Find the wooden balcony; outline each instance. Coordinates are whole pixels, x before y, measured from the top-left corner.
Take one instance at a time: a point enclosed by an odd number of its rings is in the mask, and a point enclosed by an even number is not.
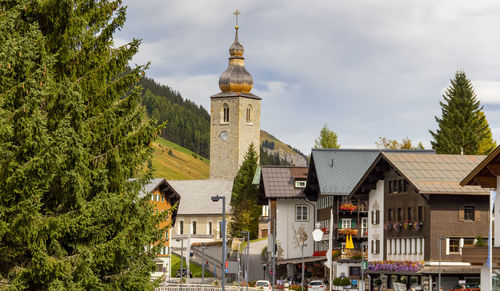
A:
[[[473,265],[481,265],[486,262],[488,254],[488,247],[464,247],[462,250],[462,261],[471,263]],[[493,262],[493,266],[500,266],[500,247],[494,247],[493,250],[493,257],[492,255]]]

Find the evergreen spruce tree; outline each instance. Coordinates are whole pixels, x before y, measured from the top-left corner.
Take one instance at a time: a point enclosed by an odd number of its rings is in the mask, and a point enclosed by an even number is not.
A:
[[[446,154],[487,154],[494,148],[495,144],[492,138],[489,126],[482,111],[482,107],[477,99],[471,83],[467,78],[464,72],[458,71],[453,79],[450,86],[443,96],[445,102],[440,102],[442,113],[442,118],[435,117],[438,124],[438,129],[434,132],[429,130],[434,140],[430,143],[437,153]]]
[[[19,290],[141,290],[153,289],[150,277],[158,247],[148,247],[161,240],[163,230],[157,226],[168,214],[154,215],[148,198],[138,194],[151,173],[136,180],[130,180],[151,157],[150,144],[160,131],[153,122],[143,122],[144,111],[140,98],[141,89],[135,86],[142,76],[145,67],[141,66],[126,71],[128,62],[138,50],[139,41],[135,40],[119,48],[113,48],[113,33],[125,23],[125,10],[120,1],[71,1],[49,0],[43,1],[14,0],[0,2],[0,289]]]
[[[230,204],[232,208],[233,219],[230,223],[230,233],[232,237],[241,237],[241,230],[250,231],[250,238],[257,238],[258,234],[258,219],[260,215],[260,207],[258,204],[258,190],[257,186],[252,184],[253,178],[255,174],[259,158],[253,144],[251,144],[248,149],[243,162],[234,180]]]

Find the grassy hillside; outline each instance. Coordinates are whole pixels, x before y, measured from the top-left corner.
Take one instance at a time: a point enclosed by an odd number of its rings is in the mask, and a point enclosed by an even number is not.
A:
[[[166,179],[181,180],[208,179],[209,175],[209,163],[208,159],[204,158],[181,146],[162,138],[159,138],[152,144],[155,151],[153,157],[153,166],[156,170],[154,174],[155,177],[161,177]]]

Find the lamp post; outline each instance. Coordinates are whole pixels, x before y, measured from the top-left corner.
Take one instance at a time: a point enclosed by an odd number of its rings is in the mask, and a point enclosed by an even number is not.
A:
[[[181,244],[181,260],[180,277],[180,290],[182,291],[183,289],[182,285],[183,273],[183,239],[177,238],[176,241],[179,242],[180,240]]]
[[[267,223],[271,221],[273,221],[273,247],[272,251],[273,263],[272,290],[274,291],[275,289],[275,284],[276,280],[275,276],[276,272],[276,218],[271,217],[267,217],[269,218],[263,220],[263,222]]]
[[[225,290],[225,277],[226,255],[226,221],[225,206],[226,202],[225,201],[226,197],[224,196],[216,195],[218,196],[212,196],[211,198],[212,202],[216,202],[222,199],[222,225],[221,229],[222,235],[222,256],[221,275],[221,282],[222,290]]]
[[[241,231],[242,233],[247,235],[246,255],[245,270],[245,274],[246,290],[248,291],[248,287],[249,279],[248,281],[249,265],[249,247],[250,241],[249,239],[250,235],[249,231]]]
[[[316,228],[312,233],[314,242],[320,242],[322,240],[324,232],[319,228],[319,224],[317,222],[316,227]],[[330,283],[330,287],[331,286],[331,282],[328,283]],[[302,288],[303,290],[303,285]],[[331,277],[330,280],[331,281]]]

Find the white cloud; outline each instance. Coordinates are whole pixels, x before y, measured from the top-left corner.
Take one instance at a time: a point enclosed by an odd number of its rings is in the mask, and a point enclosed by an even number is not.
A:
[[[218,78],[227,66],[228,49],[234,34],[232,11],[237,8],[242,11],[240,18],[240,40],[245,48],[246,68],[253,75],[255,86],[252,92],[262,97],[262,127],[307,154],[322,126],[326,123],[339,134],[339,140],[343,147],[372,147],[379,136],[398,138],[406,137],[429,144],[430,135],[427,130],[435,128],[434,116],[439,114],[442,89],[449,86],[449,81],[457,70],[464,70],[474,82],[475,89],[485,108],[491,128],[499,128],[500,122],[491,112],[500,101],[496,94],[500,89],[500,62],[497,57],[500,50],[500,35],[495,28],[500,27],[500,1],[432,1],[369,0],[359,1],[287,0],[271,1],[202,1],[128,0],[128,19],[123,30],[117,36],[122,43],[135,37],[143,39],[140,52],[134,59],[134,63],[152,62],[148,75],[180,92],[183,96],[208,108],[209,96],[218,91]]]
[[[478,98],[482,104],[500,104],[500,81],[493,81],[479,80],[475,80],[477,81],[472,81],[474,88]]]

